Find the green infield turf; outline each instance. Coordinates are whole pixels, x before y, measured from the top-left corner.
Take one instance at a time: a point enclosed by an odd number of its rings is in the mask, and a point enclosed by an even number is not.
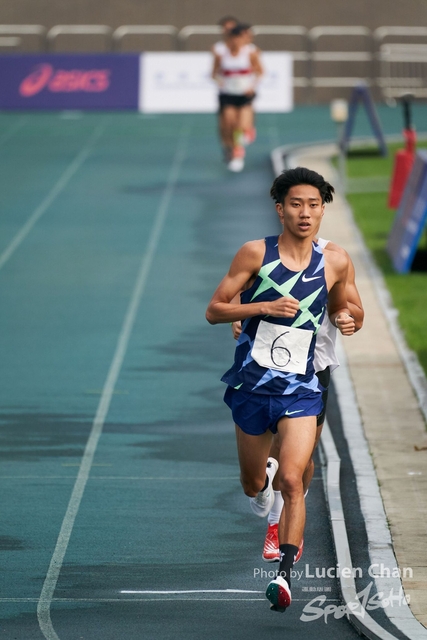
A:
[[[427,235],[423,234],[418,250],[417,262],[421,263],[409,273],[404,275],[395,272],[386,250],[387,240],[396,212],[388,208],[387,203],[388,190],[392,173],[395,151],[404,145],[389,145],[389,155],[384,158],[375,155],[368,150],[359,150],[349,155],[347,163],[348,187],[347,198],[352,208],[355,219],[376,262],[382,271],[395,306],[399,313],[400,324],[410,348],[416,352],[425,372],[427,373],[427,333],[425,329],[425,319],[427,315]],[[421,142],[418,147],[427,147],[427,142]]]

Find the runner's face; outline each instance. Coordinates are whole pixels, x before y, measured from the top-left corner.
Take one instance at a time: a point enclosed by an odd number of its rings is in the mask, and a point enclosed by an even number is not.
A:
[[[245,40],[245,36],[243,32],[241,34],[237,35],[232,35],[229,37],[228,44],[229,47],[232,52],[238,51],[246,44]]]
[[[236,22],[232,21],[226,21],[222,26],[224,35],[227,36],[232,29],[236,26]]]
[[[285,198],[284,204],[276,204],[276,209],[284,229],[301,238],[310,237],[314,238],[318,231],[324,212],[324,207],[319,190],[314,186],[302,184],[291,188]]]
[[[230,36],[230,31],[236,27],[238,22],[234,22],[231,20],[222,25],[222,32],[226,41]]]

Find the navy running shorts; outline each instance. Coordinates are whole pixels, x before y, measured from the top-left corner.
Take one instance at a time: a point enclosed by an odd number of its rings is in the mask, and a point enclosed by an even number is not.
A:
[[[234,422],[248,435],[261,435],[270,430],[273,434],[277,433],[277,422],[284,417],[296,418],[298,417],[317,416],[322,413],[323,403],[321,393],[316,393],[280,395],[257,394],[228,386],[224,396],[224,401],[231,409]]]

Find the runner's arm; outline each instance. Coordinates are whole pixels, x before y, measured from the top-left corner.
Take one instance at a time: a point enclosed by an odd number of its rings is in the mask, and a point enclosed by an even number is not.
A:
[[[259,79],[263,74],[264,72],[260,57],[260,52],[258,48],[257,49],[250,53],[250,60],[251,62],[254,75]]]
[[[347,283],[348,268],[350,260],[348,256],[333,252],[328,253],[328,268],[329,278],[332,284],[329,291],[328,302],[328,308],[329,318],[332,324],[338,328],[343,335],[352,335],[355,330],[355,321],[350,312],[347,301],[346,283]]]
[[[231,327],[234,339],[237,340],[239,337],[241,333],[242,329],[242,324],[241,320],[239,320],[231,323]],[[240,298],[241,292],[240,292],[232,299],[231,303],[236,304],[240,304]]]
[[[214,59],[212,73],[212,78],[219,86],[221,81],[220,72],[220,66],[221,60],[220,62],[220,57],[218,54],[214,53]]]
[[[270,315],[274,317],[294,317],[299,308],[298,300],[288,297],[284,297],[277,300],[244,304],[232,303],[233,299],[238,293],[246,288],[248,282],[254,279],[258,273],[261,266],[265,250],[265,244],[263,240],[247,242],[238,252],[233,260],[228,273],[223,279],[216,290],[208,306],[206,313],[206,318],[210,324],[233,322],[259,315]]]
[[[363,327],[364,311],[359,293],[355,281],[355,271],[353,263],[349,257],[348,273],[347,276],[346,289],[347,303],[351,314],[355,321],[355,333]]]
[[[355,332],[359,330],[363,325],[364,313],[362,302],[355,282],[355,271],[353,263],[347,251],[338,245],[331,241],[329,241],[326,247],[326,251],[332,251],[340,254],[344,256],[348,259],[348,266],[346,286],[347,305],[355,321]]]

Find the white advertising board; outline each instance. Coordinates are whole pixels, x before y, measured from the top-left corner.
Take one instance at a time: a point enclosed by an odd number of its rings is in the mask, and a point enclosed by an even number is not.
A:
[[[209,52],[147,52],[140,55],[139,111],[146,113],[212,113],[218,110],[217,85],[211,78],[213,57]],[[287,112],[293,109],[293,69],[292,54],[285,52],[262,52],[262,60],[264,74],[258,86],[254,104],[256,112]]]
[[[264,73],[258,86],[257,92],[257,96],[254,102],[255,111],[262,113],[265,112],[288,112],[293,110],[293,59],[291,53],[283,52],[263,52],[261,58],[264,70]]]

